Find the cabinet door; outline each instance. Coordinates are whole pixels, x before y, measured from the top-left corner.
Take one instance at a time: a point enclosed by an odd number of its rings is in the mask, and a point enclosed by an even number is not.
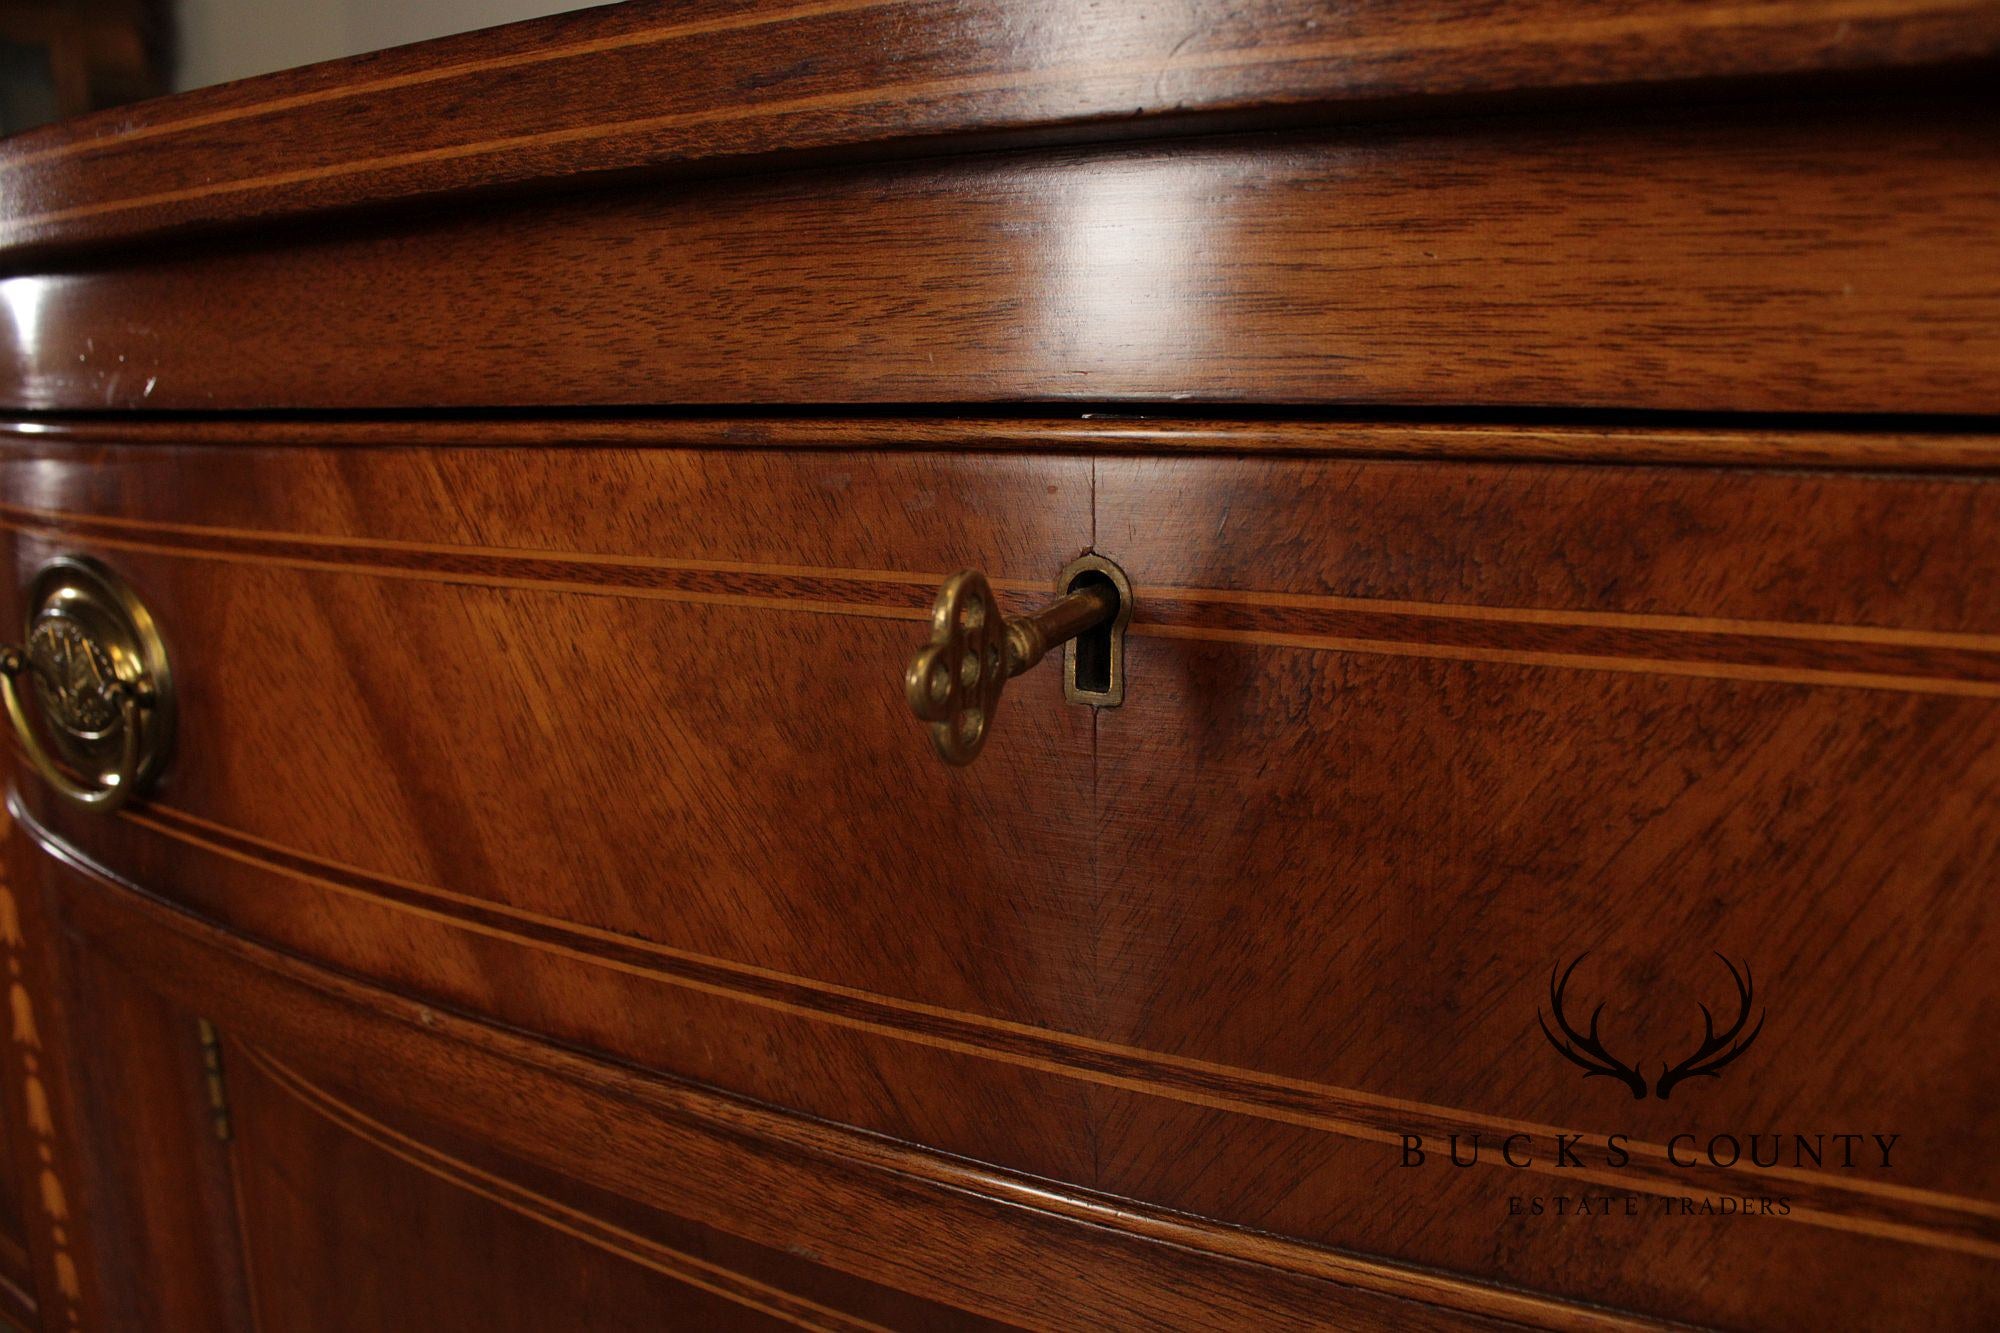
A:
[[[24,1161],[22,1201],[28,1252],[33,1259],[40,1328],[233,1329],[247,1326],[226,1126],[211,1101],[204,1051],[204,1028],[196,1015],[80,941],[64,922],[65,892],[78,876],[9,822],[6,881],[0,885],[0,922],[11,988],[7,1098],[17,1157]]]

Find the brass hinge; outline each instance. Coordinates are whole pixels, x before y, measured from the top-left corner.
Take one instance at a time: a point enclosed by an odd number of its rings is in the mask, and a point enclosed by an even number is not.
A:
[[[231,1123],[222,1066],[220,1038],[216,1027],[206,1018],[198,1018],[197,1025],[213,1128],[218,1140],[227,1141],[231,1138]]]

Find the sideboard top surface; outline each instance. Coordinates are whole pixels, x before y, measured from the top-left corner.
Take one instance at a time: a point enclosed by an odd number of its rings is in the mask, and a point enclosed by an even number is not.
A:
[[[159,234],[603,175],[726,171],[754,161],[897,155],[956,148],[1070,142],[1398,114],[1523,93],[1542,94],[1983,62],[2000,53],[2000,7],[1982,0],[1850,0],[1829,4],[1648,1],[1602,6],[1555,0],[1497,7],[1455,0],[1418,3],[1257,0],[1194,16],[1172,5],[1073,5],[1060,0],[839,0],[814,4],[708,0],[669,5],[644,0],[506,26],[195,91],[73,120],[0,142],[0,264],[124,243]]]

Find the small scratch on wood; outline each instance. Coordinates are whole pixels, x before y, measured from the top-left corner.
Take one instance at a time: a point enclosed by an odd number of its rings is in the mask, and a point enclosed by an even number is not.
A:
[[[1164,81],[1174,61],[1189,44],[1202,33],[1199,4],[1189,6],[1189,26],[1184,34],[1165,55],[1155,77],[1152,100],[1157,106],[1164,102]]]

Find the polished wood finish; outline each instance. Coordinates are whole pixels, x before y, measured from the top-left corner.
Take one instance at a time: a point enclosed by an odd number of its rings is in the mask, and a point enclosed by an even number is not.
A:
[[[677,403],[1208,400],[1832,412],[1993,413],[2000,342],[2000,122],[1987,102],[1916,111],[1893,107],[1465,122],[783,175],[688,190],[645,189],[320,235],[232,241],[147,264],[6,280],[0,401],[25,409],[413,408]],[[385,293],[416,291],[453,319],[415,320]]]
[[[351,1131],[568,1219],[567,1200],[622,1196],[713,1222],[740,1235],[767,1235],[839,1267],[862,1267],[915,1293],[931,1292],[959,1307],[1004,1312],[1005,1324],[1034,1327],[1254,1321],[1265,1327],[1321,1327],[1331,1317],[1371,1327],[1463,1327],[1476,1313],[1555,1328],[1645,1327],[1648,1321],[1545,1301],[1247,1234],[969,1164],[626,1069],[378,990],[215,929],[88,869],[56,842],[41,863],[83,939],[167,992],[235,996],[226,1016],[233,1027],[339,1067],[362,1096],[425,1105],[429,1116],[484,1141],[486,1158],[512,1153],[511,1170],[563,1192],[559,1200],[471,1171],[448,1150],[413,1141],[284,1064],[253,1054],[257,1070]],[[786,1295],[739,1246],[731,1257],[753,1276],[743,1287]],[[676,1223],[627,1201],[624,1213],[655,1233]],[[808,1316],[792,1303],[797,1322],[842,1328],[836,1318]],[[617,1231],[586,1212],[581,1222],[609,1240]],[[550,1126],[588,1123],[592,1134],[549,1133]],[[1428,1307],[1433,1301],[1458,1307],[1458,1317]]]
[[[1014,142],[1098,139],[1414,108],[1455,98],[1907,67],[1984,60],[2000,52],[2000,13],[1983,0],[1841,0],[1840,4],[1756,3],[1719,6],[1643,0],[1601,14],[1562,0],[1494,7],[1453,0],[1328,6],[1312,0],[1270,0],[1213,11],[1146,5],[1074,5],[1061,0],[854,0],[786,6],[736,0],[611,6],[203,90],[140,109],[82,119],[0,145],[0,254],[111,244],[176,228],[237,223],[608,173],[731,169],[799,153],[906,153]]]
[[[246,1168],[245,1206],[261,1223],[246,1245],[254,1271],[294,1276],[260,1283],[259,1317],[276,1327],[296,1330],[468,1326],[528,1332],[560,1327],[635,1331],[671,1327],[789,1328],[798,1326],[867,1329],[879,1326],[665,1248],[627,1240],[617,1227],[593,1219],[385,1126],[246,1047],[234,1047],[232,1087],[250,1135],[238,1149]],[[441,1269],[379,1263],[379,1255],[406,1243],[407,1219],[414,1211],[460,1237],[475,1235],[490,1264]],[[335,1225],[323,1205],[329,1198],[341,1202]]]
[[[1494,1282],[1714,1324],[1825,1319],[1863,1307],[1876,1326],[1947,1320],[1994,1297],[1996,1181],[1960,1151],[1991,1131],[1985,1072],[1955,1056],[1961,1015],[1986,1007],[1992,917],[1976,894],[2000,855],[1969,814],[1999,777],[2000,569],[1987,569],[2000,495],[1984,478],[1413,461],[677,449],[249,445],[209,425],[210,447],[35,444],[0,463],[18,564],[80,548],[114,562],[180,634],[184,751],[153,802],[110,825],[22,793],[49,846],[89,846],[108,901],[143,883],[209,932],[370,978],[435,1015],[471,1015],[770,1104],[1222,1225],[1179,1242],[1233,1254],[1230,1226],[1462,1275],[1443,1303],[1491,1313]],[[1783,989],[1755,1077],[1704,1089],[1699,1122],[1770,1130],[1806,1115],[1904,1135],[1906,1155],[1888,1180],[1810,1169],[1725,1186],[1666,1159],[1683,1103],[1632,1104],[1565,1075],[1532,1023],[1550,960],[1589,949],[1610,969],[1648,967],[1663,933],[1688,970],[1719,948]],[[977,766],[947,774],[900,711],[898,666],[942,570],[983,563],[1021,600],[1067,558],[1066,529],[1122,562],[1140,586],[1129,704],[1093,719],[1030,674]],[[1588,1233],[1502,1224],[1521,1177],[1495,1163],[1441,1180],[1397,1165],[1400,1134],[1497,1133],[1521,1124],[1630,1135],[1639,1166],[1579,1178],[1652,1196],[1782,1187],[1792,1213],[1725,1231],[1635,1223]],[[1695,1010],[1685,978],[1654,974],[1654,999],[1620,1017],[1637,1039],[1672,1045]],[[1462,1010],[1371,1005],[1371,994],[1435,995],[1438,975],[1491,1002]],[[1930,1295],[1874,1291],[1849,1279],[1885,1252]],[[633,748],[623,698],[664,699],[658,747]],[[380,1125],[438,1106],[369,1074]],[[884,838],[845,835],[838,877],[796,829],[860,830],[888,819]],[[675,1185],[622,1183],[626,1196],[673,1214]],[[623,644],[676,645],[665,680]],[[475,644],[517,645],[499,670],[464,654]],[[1700,884],[1739,886],[1724,925]],[[1836,1004],[1811,978],[1863,976]],[[1014,531],[964,526],[1004,510]]]
[[[1454,1327],[1986,1328],[2000,1318],[2000,1109],[1991,1059],[2000,796],[2000,237],[1993,5],[1237,6],[1223,13],[960,2],[600,11],[217,90],[0,146],[0,625],[18,626],[33,571],[61,553],[109,564],[157,616],[174,661],[178,746],[156,787],[113,816],[70,806],[15,758],[0,938],[10,993],[0,1103],[14,1189],[0,1188],[0,1273],[43,1329]],[[1012,681],[975,765],[940,765],[901,689],[941,581],[983,568],[1008,613],[1039,607],[1082,553],[1116,560],[1135,588],[1123,707],[1069,707],[1049,666]],[[1721,1066],[1669,1075],[1738,1009],[1751,1039]]]

